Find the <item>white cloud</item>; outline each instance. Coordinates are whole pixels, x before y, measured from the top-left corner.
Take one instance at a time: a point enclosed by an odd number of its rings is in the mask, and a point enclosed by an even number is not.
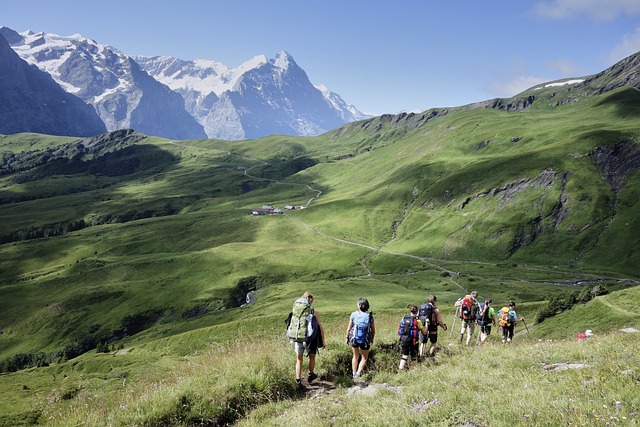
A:
[[[556,19],[562,19],[585,14],[595,19],[609,21],[614,19],[619,15],[624,14],[632,16],[640,13],[640,1],[636,0],[553,0],[550,2],[539,2],[534,7],[534,13],[540,16]]]
[[[538,84],[548,81],[549,80],[541,77],[524,75],[520,75],[504,80],[494,80],[488,83],[485,89],[491,97],[510,97],[518,94]]]
[[[583,76],[587,71],[582,67],[568,60],[561,59],[559,60],[551,61],[546,64],[546,68],[550,70],[553,74],[558,76],[558,78],[572,77]]]
[[[626,57],[636,53],[640,50],[640,26],[635,29],[633,33],[628,34],[623,38],[622,42],[615,46],[611,51],[607,57],[606,61],[608,65],[612,65],[617,62]]]

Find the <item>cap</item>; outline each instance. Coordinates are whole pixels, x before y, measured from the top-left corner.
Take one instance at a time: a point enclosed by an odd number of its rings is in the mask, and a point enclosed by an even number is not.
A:
[[[586,330],[585,333],[586,336],[589,337],[594,335],[592,331],[593,330]]]

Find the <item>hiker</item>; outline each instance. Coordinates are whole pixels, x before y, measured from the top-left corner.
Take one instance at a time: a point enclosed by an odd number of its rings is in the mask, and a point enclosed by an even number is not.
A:
[[[577,338],[578,342],[581,342],[594,336],[592,330],[587,330],[584,332],[580,332],[577,334]]]
[[[291,343],[295,344],[294,348],[297,356],[295,372],[296,380],[296,387],[299,389],[303,387],[301,381],[303,360],[305,349],[308,355],[309,359],[307,382],[310,383],[319,376],[314,372],[316,359],[316,355],[318,348],[324,348],[324,332],[317,311],[310,307],[314,300],[313,295],[307,291],[303,296],[295,301],[288,320],[287,336]]]
[[[419,333],[421,332],[426,335],[428,333],[427,329],[418,318],[419,308],[414,305],[407,305],[411,313],[404,315],[398,327],[398,335],[400,336],[401,354],[402,354],[399,366],[399,371],[403,371],[407,364],[409,357],[411,357],[411,361],[416,361],[418,354],[418,343]]]
[[[491,333],[492,325],[495,326],[496,324],[495,310],[492,306],[492,299],[486,298],[484,305],[480,309],[477,316],[477,323],[480,328],[480,338],[479,345],[483,344]]]
[[[365,298],[360,298],[357,302],[357,306],[358,310],[351,313],[349,322],[346,333],[346,343],[352,347],[353,356],[352,357],[352,374],[354,379],[359,378],[367,362],[370,348],[373,344],[375,333],[375,327],[373,315],[369,310],[369,301]]]
[[[476,315],[479,305],[477,300],[478,292],[474,290],[468,295],[458,300],[455,305],[459,310],[459,314],[462,325],[458,341],[462,343],[466,331],[467,333],[466,346],[470,344],[475,329],[476,319]]]
[[[515,310],[516,304],[514,300],[509,300],[508,306],[504,307],[500,310],[498,318],[499,322],[499,326],[502,327],[502,344],[510,343],[513,337],[514,333],[515,326],[518,320]],[[520,317],[519,321],[524,321],[524,317]]]
[[[444,323],[440,312],[436,305],[437,297],[434,295],[429,295],[428,299],[426,304],[422,304],[419,310],[419,319],[426,327],[428,333],[425,335],[420,332],[420,342],[419,357],[423,357],[426,346],[426,342],[430,342],[430,346],[428,352],[428,357],[433,357],[435,353],[437,338],[438,326],[442,327],[446,332],[448,326]]]

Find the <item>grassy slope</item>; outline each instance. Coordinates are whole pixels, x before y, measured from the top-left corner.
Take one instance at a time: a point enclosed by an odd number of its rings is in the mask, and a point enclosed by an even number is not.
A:
[[[402,314],[391,299],[418,298],[423,293],[388,284],[383,288],[373,280],[349,291],[352,303],[359,291],[372,296],[378,332],[366,378],[370,384],[387,383],[401,391],[381,391],[372,397],[349,397],[348,388],[354,384],[347,378],[350,351],[341,341],[347,314],[352,309],[334,284],[320,284],[324,291],[317,305],[326,326],[327,349],[320,352],[318,370],[322,379],[330,379],[338,386],[333,393],[300,402],[292,387],[294,357],[291,348],[283,342],[280,317],[272,313],[286,311],[277,290],[261,299],[253,310],[236,311],[237,322],[227,326],[202,328],[130,347],[123,355],[87,354],[71,362],[1,376],[3,402],[10,403],[2,414],[0,425],[18,425],[29,414],[51,426],[84,425],[190,425],[243,419],[240,425],[282,425],[284,415],[293,424],[322,425],[329,423],[387,425],[433,423],[440,426],[470,421],[479,425],[511,425],[525,420],[538,425],[560,425],[571,421],[580,425],[597,425],[601,422],[626,424],[640,408],[637,390],[640,371],[637,358],[639,342],[636,336],[615,332],[622,327],[640,328],[640,321],[628,305],[640,296],[639,286],[605,295],[536,326],[527,321],[530,333],[518,335],[510,347],[501,346],[495,333],[484,347],[461,348],[447,332],[440,332],[438,357],[404,374],[395,374],[400,350],[392,345],[396,341],[395,326]],[[544,367],[556,363],[587,364],[586,368],[557,372]],[[593,329],[597,337],[584,343],[575,342],[576,331]],[[452,318],[451,304],[441,304],[447,322]],[[531,315],[531,308],[524,305],[518,314]]]
[[[238,279],[258,276],[257,312],[286,313],[291,299],[309,288],[317,294],[329,321],[339,322],[358,296],[366,295],[391,324],[408,302],[416,303],[433,291],[447,308],[464,291],[475,287],[498,302],[511,298],[533,302],[522,307],[532,319],[540,301],[567,290],[548,283],[610,278],[609,286],[617,287],[614,277],[638,278],[637,170],[626,177],[616,218],[609,222],[611,189],[597,171],[588,155],[596,147],[638,137],[637,112],[640,101],[637,90],[623,89],[611,94],[556,109],[516,113],[487,110],[454,110],[417,128],[399,126],[383,117],[355,124],[316,138],[269,137],[256,142],[190,141],[177,144],[151,137],[142,142],[145,159],[164,158],[159,152],[169,152],[177,161],[124,176],[56,175],[17,185],[11,176],[0,177],[0,197],[37,194],[39,198],[0,206],[0,234],[25,227],[171,206],[179,210],[178,215],[94,226],[58,237],[10,243],[0,246],[1,298],[0,360],[20,352],[52,351],[94,330],[109,332],[120,325],[124,317],[155,310],[161,314],[153,326],[123,342],[141,351],[133,363],[116,358],[89,368],[96,375],[81,387],[93,390],[103,381],[121,380],[119,373],[127,372],[133,382],[142,380],[150,364],[161,373],[179,357],[206,349],[206,342],[226,343],[239,317],[255,315],[226,309]],[[473,198],[480,193],[542,174],[547,169],[569,176],[563,188],[559,179],[545,192],[534,186],[503,200],[502,195]],[[43,382],[41,393],[11,394],[11,409],[22,413],[58,385],[43,379],[51,372],[76,372],[73,363],[23,373]],[[304,204],[317,193],[306,186],[323,191],[309,209],[292,211],[289,217],[250,217],[249,209],[264,204]],[[63,138],[21,135],[1,139],[2,150],[23,151],[28,140],[36,142],[31,149],[70,142]],[[540,238],[508,257],[511,241],[537,214],[543,218]],[[568,217],[554,229],[549,219],[562,193]],[[269,324],[277,330],[282,316],[266,314]],[[312,162],[315,166],[296,172]]]

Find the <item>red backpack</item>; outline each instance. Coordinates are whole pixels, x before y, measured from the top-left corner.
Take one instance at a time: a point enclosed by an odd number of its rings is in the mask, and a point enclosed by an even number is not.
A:
[[[473,302],[470,296],[465,296],[461,302],[460,311],[460,318],[467,320],[475,319],[474,307]]]

